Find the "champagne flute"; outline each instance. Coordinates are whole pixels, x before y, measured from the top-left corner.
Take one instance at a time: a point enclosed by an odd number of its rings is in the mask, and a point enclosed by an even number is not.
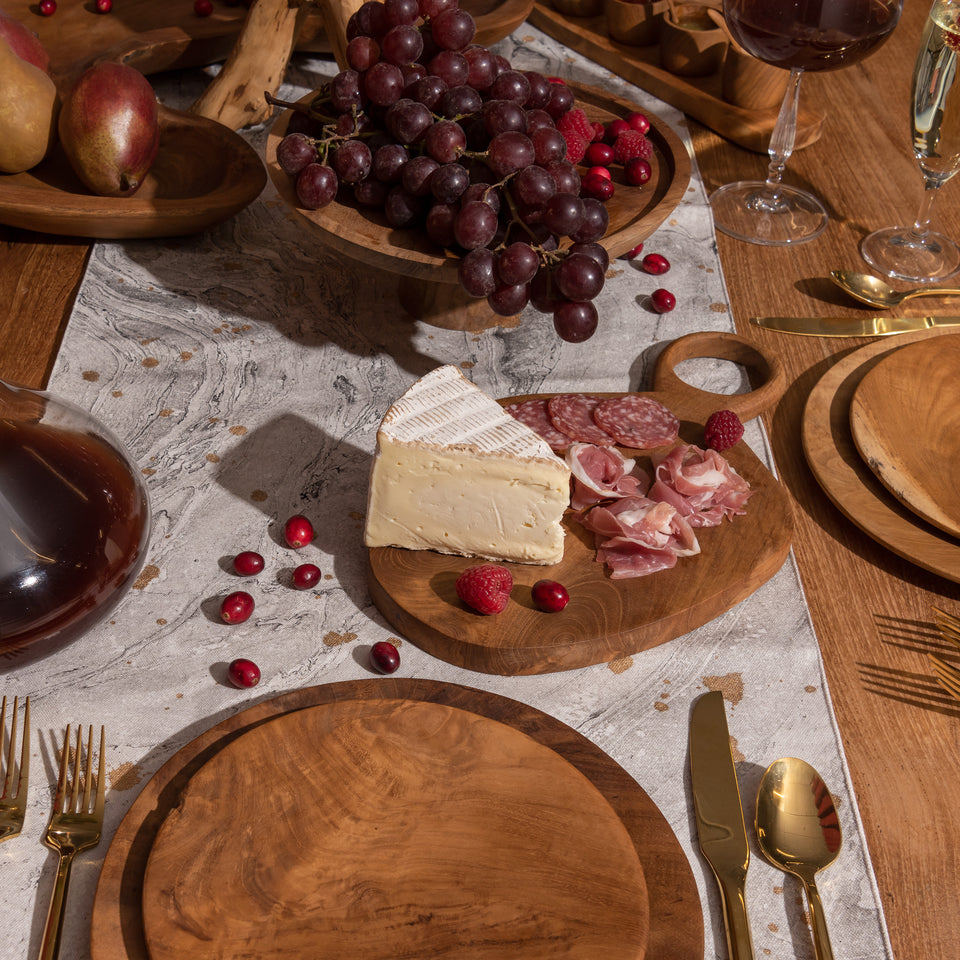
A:
[[[931,9],[923,34],[914,70],[912,100],[913,148],[923,178],[924,188],[920,209],[913,227],[889,227],[874,232],[861,241],[861,254],[874,270],[891,277],[923,284],[944,279],[960,270],[960,249],[954,241],[930,229],[932,209],[939,190],[960,168],[960,82],[955,85],[960,47],[960,0],[936,0]]]
[[[724,15],[733,38],[752,55],[769,64],[790,69],[790,78],[768,149],[770,160],[766,181],[742,181],[721,186],[710,198],[715,224],[718,230],[742,240],[765,245],[784,245],[813,239],[825,229],[829,217],[821,201],[810,192],[780,182],[795,142],[800,81],[804,70],[832,70],[858,61],[880,46],[893,31],[900,17],[903,0],[723,0]]]

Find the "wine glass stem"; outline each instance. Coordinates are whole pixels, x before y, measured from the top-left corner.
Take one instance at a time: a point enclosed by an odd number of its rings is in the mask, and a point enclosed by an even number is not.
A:
[[[793,152],[796,136],[800,82],[803,70],[799,68],[792,68],[788,83],[768,149],[770,160],[767,173],[765,194],[769,202],[777,202],[780,184],[786,164]]]
[[[914,225],[911,232],[911,238],[918,240],[925,236],[928,232],[934,204],[943,181],[924,175],[924,188],[920,208]]]

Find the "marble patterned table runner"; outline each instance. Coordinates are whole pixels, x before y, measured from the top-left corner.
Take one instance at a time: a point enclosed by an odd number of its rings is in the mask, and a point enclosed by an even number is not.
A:
[[[111,619],[78,642],[42,660],[1,662],[3,693],[32,696],[36,740],[26,830],[0,849],[0,958],[18,960],[35,955],[55,871],[55,857],[40,844],[56,768],[55,745],[66,722],[105,722],[109,776],[106,843],[78,859],[69,905],[62,960],[89,958],[88,924],[99,865],[113,831],[144,782],[174,752],[217,720],[259,700],[299,686],[370,677],[366,653],[375,641],[396,637],[367,595],[362,531],[367,475],[377,427],[388,403],[438,363],[455,363],[492,396],[575,390],[612,391],[643,388],[660,347],[689,331],[733,329],[703,185],[696,172],[686,196],[645,246],[674,264],[666,278],[649,277],[633,262],[615,261],[598,304],[602,320],[596,337],[581,346],[559,342],[549,319],[530,311],[518,327],[468,333],[440,330],[396,316],[365,269],[331,256],[268,184],[260,199],[232,220],[193,238],[96,244],[49,387],[91,411],[124,440],[146,477],[153,508],[153,534],[144,572]],[[717,887],[697,848],[687,771],[687,724],[691,702],[709,689],[724,692],[748,824],[760,775],[770,761],[799,754],[818,768],[837,798],[845,840],[842,854],[819,883],[838,960],[892,956],[811,623],[792,556],[776,576],[740,605],[687,636],[614,663],[545,676],[502,678],[457,669],[403,642],[400,675],[459,683],[524,701],[562,720],[598,744],[636,779],[667,817],[693,867],[704,908],[707,958],[727,955]],[[275,539],[277,523],[296,511],[316,517],[320,536],[304,554],[324,571],[318,589],[298,593],[270,575],[259,578],[257,612],[245,625],[228,627],[217,620],[217,598],[237,586],[226,565],[239,549],[259,549],[273,571],[294,564]],[[757,957],[811,959],[813,953],[800,886],[762,861],[755,845],[747,890]],[[682,115],[525,25],[498,47],[517,66],[607,87],[668,121],[690,147]],[[691,360],[683,371],[695,385],[720,392],[742,389],[741,373],[726,363]],[[292,67],[281,95],[292,99],[319,85],[332,64],[303,58]],[[161,99],[176,107],[192,102],[206,78],[189,72],[156,81]],[[237,691],[224,682],[226,662],[247,655],[259,663],[264,679],[253,691]],[[649,292],[662,284],[676,293],[678,308],[661,317],[647,307]],[[747,441],[769,465],[770,452],[758,421],[748,424]],[[261,154],[267,132],[255,128],[247,133]]]

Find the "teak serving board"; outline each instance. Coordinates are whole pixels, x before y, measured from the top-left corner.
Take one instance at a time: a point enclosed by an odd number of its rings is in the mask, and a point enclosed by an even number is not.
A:
[[[250,731],[220,751],[194,775],[155,839],[145,874],[143,896],[144,930],[152,960],[215,960],[226,956],[284,960],[348,956],[353,960],[394,960],[399,957],[536,960],[564,957],[574,960],[644,960],[650,908],[643,873],[630,835],[609,803],[587,778],[561,756],[505,723],[442,704],[385,699],[333,703],[288,713]]]
[[[696,881],[679,842],[659,810],[637,783],[600,748],[560,721],[529,706],[504,697],[454,684],[398,678],[342,682],[296,690],[257,704],[226,719],[186,744],[146,783],[117,828],[103,861],[92,912],[90,943],[92,960],[149,960],[141,908],[144,872],[156,834],[169,813],[175,809],[191,777],[228,745],[250,730],[293,711],[329,703],[389,699],[444,704],[504,723],[548,748],[578,769],[609,802],[629,834],[644,872],[649,904],[648,956],[664,960],[702,960],[704,953],[703,921]]]
[[[874,366],[909,344],[928,338],[950,336],[949,330],[931,330],[903,334],[875,341],[848,354],[826,372],[810,393],[803,414],[801,436],[805,457],[818,483],[842,513],[868,535],[891,551],[922,568],[956,582],[960,582],[960,544],[956,539],[928,524],[907,508],[886,489],[859,455],[851,433],[850,422],[851,401],[861,381]]]
[[[957,494],[956,471],[960,463],[960,412],[953,387],[960,373],[960,336],[955,335],[908,344],[883,358],[864,377],[854,393],[850,410],[851,433],[860,455],[886,488],[918,516],[955,537],[960,537],[960,501]]]
[[[530,13],[529,22],[566,45],[689,115],[729,140],[755,152],[766,153],[780,107],[766,110],[745,109],[722,99],[719,72],[702,77],[684,77],[671,73],[660,66],[658,45],[632,46],[617,42],[608,35],[605,16],[581,17],[566,16],[544,2],[537,2]],[[816,142],[821,133],[824,117],[801,104],[798,115],[795,150]]]
[[[789,551],[793,522],[789,495],[743,441],[723,454],[754,489],[745,514],[712,529],[697,530],[701,554],[679,560],[674,568],[640,578],[615,580],[595,558],[593,537],[567,513],[564,559],[557,565],[507,564],[515,583],[508,608],[497,616],[484,616],[469,610],[456,596],[455,581],[461,571],[480,561],[424,551],[380,547],[369,551],[369,587],[374,601],[387,620],[404,636],[433,655],[467,669],[503,675],[539,674],[616,660],[679,637],[732,608],[778,571]],[[659,357],[651,395],[665,404],[681,418],[681,438],[702,446],[704,420],[716,409],[733,409],[744,419],[750,419],[781,395],[785,380],[779,363],[732,334],[693,334],[672,343]],[[672,368],[681,360],[697,356],[731,359],[759,371],[766,382],[755,391],[734,396],[699,392],[679,379]],[[561,613],[540,612],[532,602],[531,588],[538,579],[559,580],[568,590],[571,600]],[[502,399],[504,404],[529,397]],[[643,452],[624,450],[630,456]]]

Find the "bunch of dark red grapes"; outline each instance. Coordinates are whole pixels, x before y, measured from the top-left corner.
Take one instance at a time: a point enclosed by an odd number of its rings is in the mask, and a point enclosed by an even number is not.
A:
[[[600,242],[608,227],[608,214],[601,200],[580,196],[580,174],[567,159],[567,143],[556,124],[576,103],[571,89],[536,72],[514,70],[508,60],[473,42],[476,28],[472,16],[452,0],[368,0],[351,16],[347,28],[347,67],[325,84],[308,104],[280,104],[296,110],[276,153],[279,166],[296,179],[297,200],[305,209],[319,209],[340,196],[366,208],[380,208],[392,228],[420,227],[435,244],[459,253],[459,283],[469,296],[486,298],[494,314],[513,317],[529,304],[552,316],[558,336],[569,342],[581,342],[593,335],[599,319],[593,301],[602,289],[609,256]]]

